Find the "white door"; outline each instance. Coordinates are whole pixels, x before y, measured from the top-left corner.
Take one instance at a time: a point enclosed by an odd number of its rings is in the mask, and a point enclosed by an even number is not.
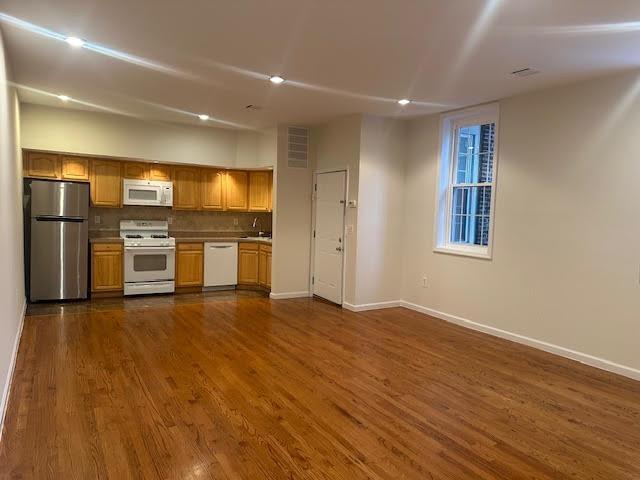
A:
[[[339,304],[342,304],[343,271],[345,195],[346,187],[346,171],[322,173],[316,175],[315,210],[314,269],[313,294]]]

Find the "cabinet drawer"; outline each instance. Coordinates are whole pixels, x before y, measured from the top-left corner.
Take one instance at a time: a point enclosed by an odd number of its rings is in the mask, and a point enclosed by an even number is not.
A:
[[[177,250],[180,251],[203,251],[204,247],[204,246],[203,242],[180,242],[182,243],[177,243]]]
[[[258,251],[259,249],[259,244],[255,243],[239,243],[239,250],[250,251]]]
[[[270,245],[263,244],[259,244],[259,250],[262,252],[272,253],[272,246]]]
[[[119,243],[94,243],[92,245],[93,247],[93,251],[96,252],[119,251],[122,251],[123,247],[123,245]]]

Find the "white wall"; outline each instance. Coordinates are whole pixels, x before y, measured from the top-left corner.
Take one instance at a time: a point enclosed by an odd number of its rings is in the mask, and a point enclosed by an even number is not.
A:
[[[217,166],[246,168],[272,166],[276,156],[265,158],[260,156],[261,144],[267,141],[275,142],[275,130],[257,131],[244,131],[149,121],[114,114],[28,104],[23,104],[21,110],[21,143],[24,148],[153,160],[163,162],[186,163]]]
[[[347,169],[349,177],[348,186],[348,200],[358,200],[358,185],[360,162],[360,150],[362,115],[351,115],[335,119],[324,125],[311,129],[311,156],[314,170]],[[356,304],[356,269],[358,208],[347,208],[345,218],[345,224],[351,227],[345,238],[345,271],[344,302]]]
[[[640,162],[637,151],[640,126],[640,76],[636,73],[596,79],[587,82],[518,96],[501,101],[498,168],[493,257],[491,261],[433,253],[435,193],[440,119],[435,116],[409,121],[407,162],[405,172],[404,272],[403,299],[433,309],[640,370]],[[422,274],[428,275],[430,287],[421,288]]]
[[[3,41],[0,34],[0,226],[0,263],[3,272],[0,278],[0,304],[2,311],[0,315],[0,387],[2,391],[0,402],[0,436],[8,395],[8,390],[25,303],[23,264],[22,221],[22,165],[19,144],[19,106],[17,96],[13,88],[8,87],[8,70]]]
[[[311,228],[311,199],[312,169],[311,164],[306,168],[288,168],[287,163],[287,127],[282,125],[278,128],[277,147],[277,162],[274,172],[273,250],[272,255],[272,296],[276,298],[294,295],[309,295]]]
[[[404,200],[403,195],[404,173],[404,165],[406,154],[406,130],[403,122],[365,114],[362,121],[358,191],[359,202],[357,228],[357,252],[356,305],[363,305],[395,301],[401,297],[403,246],[403,222]]]

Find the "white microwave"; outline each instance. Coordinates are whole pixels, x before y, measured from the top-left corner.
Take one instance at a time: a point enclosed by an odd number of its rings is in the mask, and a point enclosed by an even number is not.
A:
[[[130,205],[159,206],[170,207],[173,205],[173,186],[172,182],[141,180],[123,179],[123,205]]]

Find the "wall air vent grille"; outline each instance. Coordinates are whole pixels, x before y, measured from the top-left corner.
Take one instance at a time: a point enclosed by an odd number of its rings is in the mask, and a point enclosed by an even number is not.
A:
[[[299,168],[307,168],[308,164],[309,140],[309,132],[307,128],[295,127],[288,127],[287,132],[287,155],[288,167]]]

